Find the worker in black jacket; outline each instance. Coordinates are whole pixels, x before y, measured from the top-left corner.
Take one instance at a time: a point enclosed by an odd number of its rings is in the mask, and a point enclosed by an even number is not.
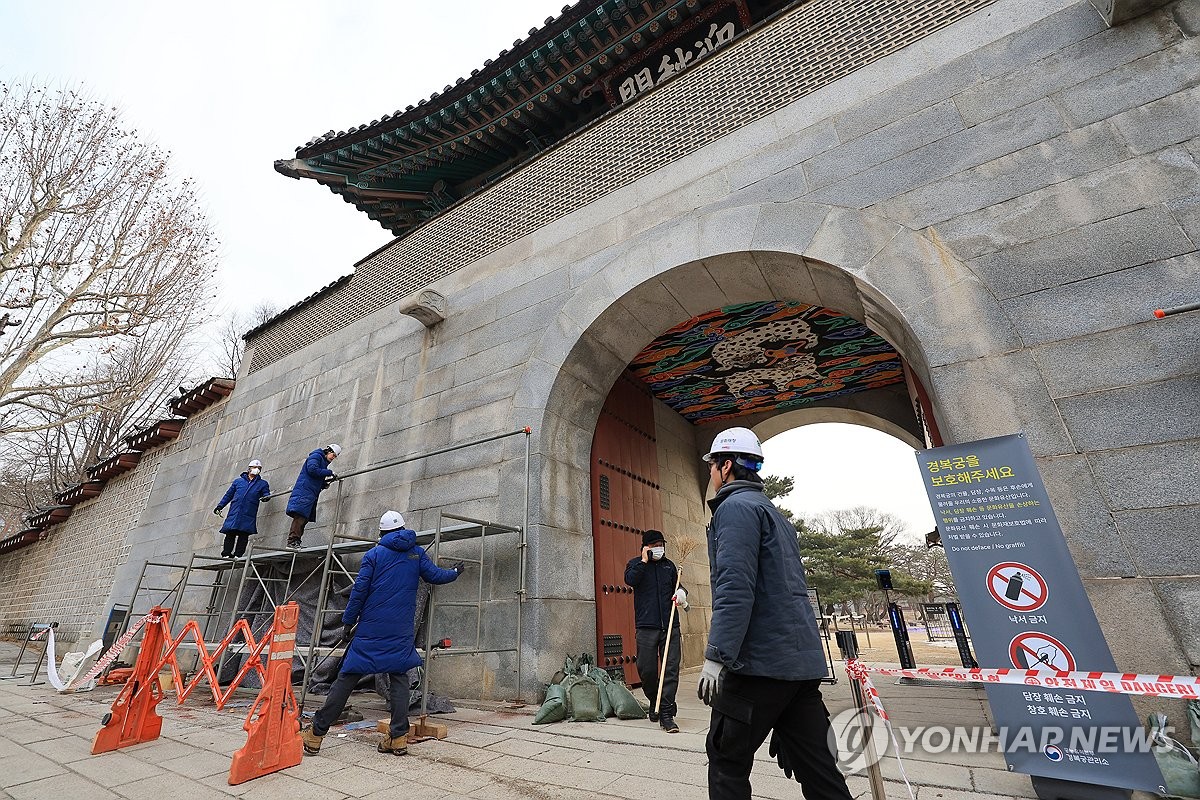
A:
[[[641,555],[630,560],[625,571],[625,582],[633,588],[634,599],[637,655],[636,663],[643,690],[651,706],[650,721],[659,722],[664,732],[673,733],[680,731],[673,718],[677,711],[676,698],[679,676],[681,641],[678,619],[672,627],[669,644],[667,640],[667,631],[673,604],[686,609],[686,591],[678,585],[679,574],[676,565],[665,557],[665,538],[661,531],[649,530],[644,532]],[[659,685],[659,666],[662,662],[664,648],[667,653],[661,700],[657,714],[654,709]]]

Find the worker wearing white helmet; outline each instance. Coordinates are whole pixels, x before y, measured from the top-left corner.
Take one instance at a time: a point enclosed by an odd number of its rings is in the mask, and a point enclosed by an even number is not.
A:
[[[341,454],[342,448],[337,444],[329,444],[310,453],[301,469],[291,492],[285,513],[292,519],[288,535],[287,546],[292,549],[300,549],[303,531],[308,522],[315,521],[317,501],[321,492],[329,485],[338,479],[337,475],[329,468],[329,464]]]
[[[448,569],[439,567],[416,542],[416,533],[405,526],[404,518],[399,512],[388,510],[379,520],[380,540],[364,557],[342,618],[345,632],[342,639],[352,639],[323,707],[315,713],[312,724],[300,731],[304,750],[310,755],[319,754],[324,737],[341,713],[352,691],[364,675],[388,673],[391,717],[388,732],[377,746],[379,752],[400,755],[407,754],[409,690],[408,670],[424,663],[415,648],[414,635],[417,591],[421,580],[431,584],[444,584],[456,580],[466,567],[461,560]]]
[[[270,489],[268,482],[261,477],[262,463],[256,458],[249,462],[246,470],[234,479],[226,493],[212,512],[220,517],[222,510],[229,504],[230,512],[221,529],[225,535],[221,554],[222,558],[241,558],[245,552],[249,536],[257,533],[257,515],[259,503],[269,501]]]
[[[851,796],[830,747],[828,714],[818,688],[827,668],[807,590],[795,529],[764,494],[760,472],[764,458],[758,437],[748,428],[736,427],[719,433],[704,458],[710,465],[710,484],[715,495],[709,503],[713,516],[707,531],[712,595],[711,624],[697,695],[713,709],[706,746],[709,762],[709,796],[714,800],[750,800],[750,776],[755,753],[773,730],[770,750],[786,773],[802,783],[804,796],[833,800],[850,800]]]

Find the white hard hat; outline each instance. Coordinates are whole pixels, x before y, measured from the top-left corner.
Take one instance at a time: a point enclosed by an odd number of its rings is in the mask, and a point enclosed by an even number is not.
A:
[[[759,439],[750,429],[743,427],[735,427],[726,430],[717,435],[713,442],[709,453],[704,456],[703,460],[711,462],[715,455],[723,453],[734,455],[742,454],[755,457],[761,461],[763,457],[763,453]]]
[[[257,467],[262,468],[262,463],[259,459],[254,459],[249,462],[248,467]]]
[[[334,456],[340,456],[342,449],[340,445],[334,443],[328,445],[325,449],[333,452]]]
[[[381,517],[379,523],[379,531],[390,531],[403,528],[405,524],[405,520],[401,513],[391,510],[387,510]]]

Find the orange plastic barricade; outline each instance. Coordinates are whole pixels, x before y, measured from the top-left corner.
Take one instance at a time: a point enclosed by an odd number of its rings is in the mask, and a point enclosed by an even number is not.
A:
[[[299,709],[291,686],[293,661],[299,606],[294,602],[276,608],[265,680],[243,726],[249,732],[246,744],[233,755],[228,782],[234,785],[299,764],[302,759],[302,741],[300,735]]]
[[[189,621],[177,637],[172,637],[169,622],[171,609],[156,606],[136,626],[145,628],[136,663],[96,735],[91,753],[97,754],[156,739],[161,733],[162,719],[155,710],[165,694],[157,679],[161,669],[169,665],[181,705],[202,678],[208,680],[216,706],[221,709],[252,668],[262,677],[262,688],[243,725],[248,732],[247,743],[233,755],[228,783],[236,784],[299,764],[302,758],[302,741],[299,734],[299,709],[290,685],[300,607],[294,601],[276,608],[271,630],[255,643],[248,622],[240,619],[210,655],[196,621]],[[222,692],[213,664],[240,633],[247,645],[247,659],[230,685]],[[189,633],[195,637],[202,667],[185,687],[175,655],[180,644]],[[264,651],[268,652],[264,666]]]
[[[91,752],[97,754],[156,739],[160,736],[162,719],[155,710],[163,694],[157,676],[164,645],[169,636],[163,633],[169,631],[168,622],[170,610],[156,606],[150,612],[136,663],[132,674],[119,693],[109,714],[105,715],[102,728],[96,734]]]

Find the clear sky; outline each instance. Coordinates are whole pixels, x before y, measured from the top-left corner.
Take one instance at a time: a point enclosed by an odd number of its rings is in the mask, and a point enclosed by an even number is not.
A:
[[[354,262],[392,239],[389,233],[316,182],[291,180],[273,171],[274,160],[288,158],[313,136],[370,122],[443,90],[560,12],[564,0],[471,0],[332,3],[309,0],[263,0],[182,4],[126,0],[55,0],[51,2],[7,2],[0,4],[0,81],[32,80],[54,86],[82,86],[93,96],[120,106],[129,124],[172,153],[175,170],[195,178],[223,248],[217,310],[251,308],[263,299],[287,306],[353,269]]]
[[[764,442],[764,474],[794,477],[796,489],[779,503],[801,516],[812,516],[820,512],[864,505],[892,513],[908,524],[912,539],[923,541],[925,533],[934,530],[934,520],[923,486],[914,451],[911,446],[883,432],[856,425],[836,423],[823,423],[803,426],[777,435]]]

